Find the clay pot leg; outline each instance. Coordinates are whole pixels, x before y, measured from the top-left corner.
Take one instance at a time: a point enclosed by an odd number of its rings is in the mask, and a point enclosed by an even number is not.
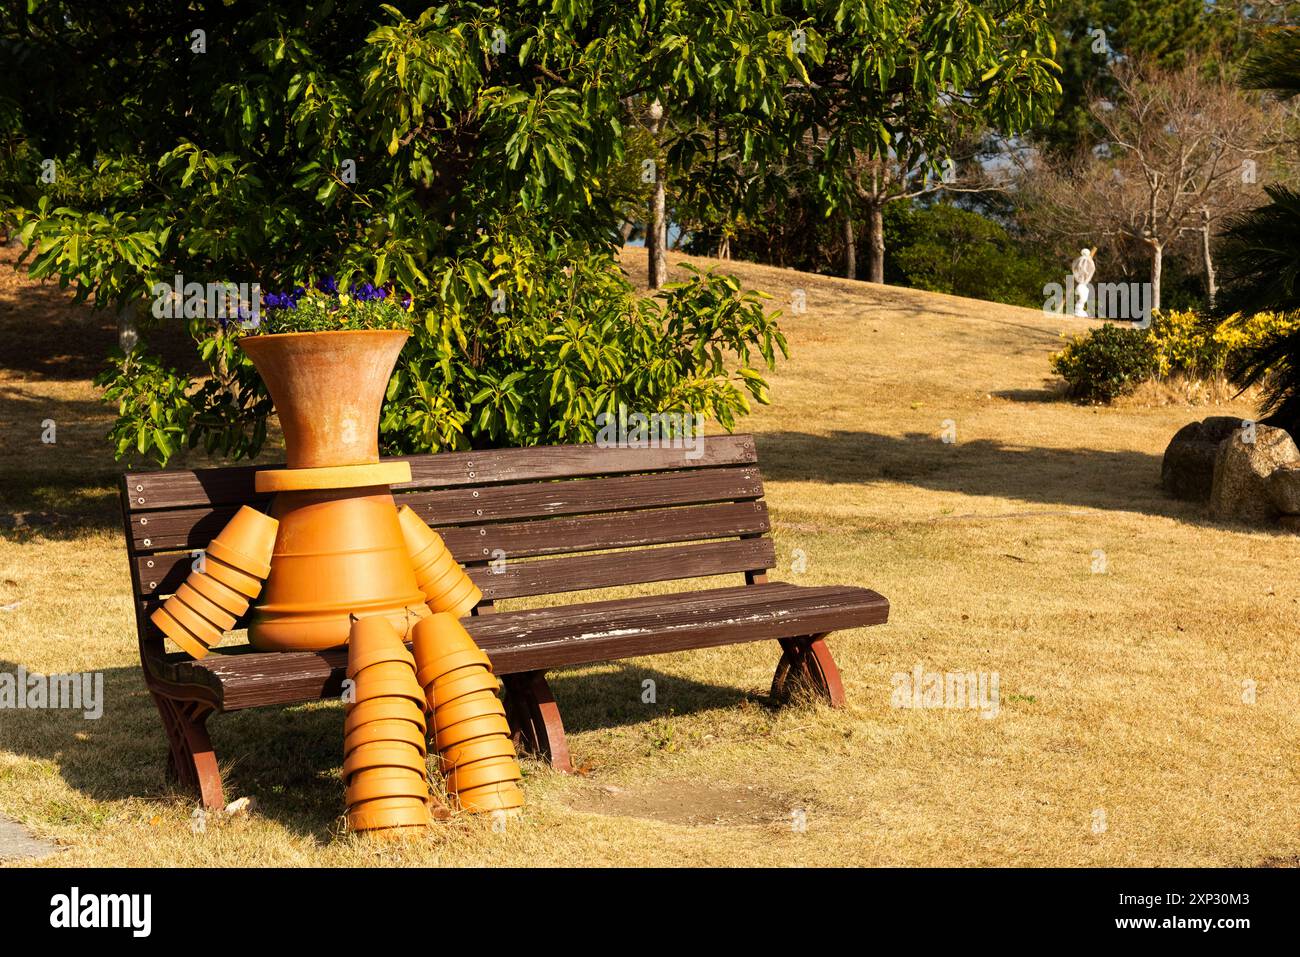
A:
[[[544,670],[505,675],[502,680],[506,690],[507,715],[516,749],[544,756],[555,770],[569,773],[573,770],[558,706],[545,679]]]
[[[799,692],[804,691],[821,698],[832,707],[842,707],[846,703],[839,672],[822,634],[798,638],[779,639],[783,652],[773,679],[771,695],[776,702],[783,703]]]
[[[225,802],[219,768],[206,728],[206,720],[211,712],[207,706],[199,703],[179,701],[154,693],[153,697],[162,717],[169,744],[168,775],[181,786],[199,796],[204,807],[210,810],[224,810]]]

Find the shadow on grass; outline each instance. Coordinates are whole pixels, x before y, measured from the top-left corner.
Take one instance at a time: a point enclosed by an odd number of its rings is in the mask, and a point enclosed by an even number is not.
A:
[[[825,436],[794,432],[758,433],[759,461],[765,477],[769,480],[859,484],[880,481],[898,482],[937,491],[1016,499],[1024,502],[1140,512],[1199,523],[1203,517],[1201,505],[1167,498],[1160,485],[1161,456],[1141,452],[1078,448],[1052,448],[1018,445],[991,439],[961,439],[951,445],[941,442],[937,428],[934,434],[911,433],[898,437],[865,432],[837,431]]]
[[[67,380],[92,378],[105,367],[105,360],[118,345],[117,312],[111,309],[94,309],[91,303],[74,304],[72,289],[60,289],[56,280],[37,281],[27,278],[26,265],[16,266],[21,250],[16,245],[0,247],[0,271],[7,273],[0,284],[0,368],[32,379]],[[161,355],[166,362],[184,370],[197,367],[196,347],[182,322],[161,326],[156,325],[141,331],[151,351]]]
[[[548,675],[547,679],[559,704],[566,731],[577,732],[642,724],[667,715],[670,709],[677,714],[687,714],[716,709],[733,707],[747,700],[767,700],[766,696],[759,698],[740,688],[719,685],[667,673],[649,667],[623,662],[610,662],[589,673],[559,671]],[[774,670],[779,656],[779,649],[775,642],[759,643],[769,656]],[[646,681],[653,681],[654,702],[642,701],[647,689]]]
[[[105,434],[112,415],[108,407],[79,393],[35,390],[20,383],[0,383],[0,537],[20,539],[34,533],[61,540],[82,533],[86,528],[103,529],[120,524],[115,485],[120,469],[114,461]]]
[[[208,727],[222,772],[227,801],[246,795],[257,799],[257,813],[296,833],[327,841],[336,834],[344,807],[344,787],[341,777],[344,712],[340,703],[323,701],[294,706],[250,709],[209,718]],[[167,778],[167,745],[161,721],[138,666],[103,669],[102,717],[89,720],[82,711],[45,709],[4,710],[0,724],[0,750],[52,762],[68,786],[96,801],[146,800],[194,802],[193,796],[178,790]],[[551,677],[568,731],[650,722],[672,710],[677,714],[733,706],[751,696],[740,690],[699,682],[639,666],[613,665],[610,670],[587,675],[561,672]],[[655,680],[659,704],[641,704],[642,681]],[[19,662],[0,660],[0,673],[17,674]]]

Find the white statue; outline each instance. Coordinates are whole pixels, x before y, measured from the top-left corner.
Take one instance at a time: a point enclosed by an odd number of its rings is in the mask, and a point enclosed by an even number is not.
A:
[[[1090,282],[1095,272],[1096,267],[1091,249],[1085,248],[1081,250],[1079,258],[1073,263],[1072,272],[1075,282],[1075,316],[1081,318],[1087,318],[1087,303],[1090,293]]]

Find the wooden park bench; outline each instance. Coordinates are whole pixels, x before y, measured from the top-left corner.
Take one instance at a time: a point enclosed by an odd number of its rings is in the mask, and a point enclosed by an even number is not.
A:
[[[520,747],[546,757],[557,769],[570,770],[562,722],[545,677],[548,669],[751,641],[777,641],[782,649],[771,691],[778,702],[803,686],[835,706],[843,704],[842,681],[824,639],[830,631],[885,623],[889,602],[874,591],[849,586],[807,587],[766,581],[776,559],[752,435],[706,437],[694,458],[679,449],[601,448],[583,445],[410,456],[413,481],[393,488],[398,503],[409,504],[436,530],[482,590],[484,599],[464,623],[502,678],[511,725]],[[262,653],[246,645],[224,645],[201,661],[168,652],[149,615],[187,576],[194,558],[242,504],[265,506],[269,497],[254,492],[254,467],[127,473],[121,491],[142,666],[170,742],[169,772],[213,809],[224,805],[220,772],[204,722],[214,713],[335,698],[341,694],[347,651]],[[502,612],[493,607],[501,600],[736,574],[744,584]]]

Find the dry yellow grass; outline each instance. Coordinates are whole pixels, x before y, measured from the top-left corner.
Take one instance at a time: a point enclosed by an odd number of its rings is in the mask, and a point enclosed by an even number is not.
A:
[[[184,865],[554,864],[563,865],[1246,865],[1300,863],[1295,624],[1300,603],[1291,536],[1206,523],[1198,507],[1168,500],[1158,488],[1160,453],[1176,428],[1211,411],[1172,405],[1096,409],[1059,402],[1045,385],[1048,352],[1086,323],[1026,310],[739,264],[725,264],[785,305],[796,287],[806,290],[807,312],[785,318],[793,355],[772,378],[774,402],[745,424],[758,434],[781,565],[772,577],[811,584],[852,583],[877,588],[894,603],[891,624],[832,638],[851,705],[841,712],[809,705],[772,712],[764,702],[776,650],[761,643],[564,671],[553,678],[582,775],[567,777],[527,764],[528,813],[502,833],[461,818],[406,846],[377,846],[339,833],[341,712],[327,704],[218,717],[212,724],[232,795],[257,799],[251,818],[194,831],[190,802],[162,787],[162,732],[136,667],[126,569],[111,500],[112,464],[99,437],[108,420],[79,369],[63,378],[31,357],[0,379],[0,464],[6,513],[78,510],[81,522],[5,530],[0,541],[0,604],[22,603],[0,614],[0,670],[104,670],[108,701],[101,721],[48,712],[0,712],[0,810],[66,846],[57,864]],[[892,709],[891,677],[922,663],[926,670],[998,672],[1002,710],[990,721],[969,710]],[[58,444],[41,446],[38,423],[47,416],[59,422]],[[0,286],[0,310],[15,318],[13,287]],[[657,681],[657,704],[641,704],[641,681]],[[5,319],[4,337],[36,333]],[[1243,702],[1244,681],[1256,683],[1256,703]],[[940,441],[947,419],[957,441]]]

